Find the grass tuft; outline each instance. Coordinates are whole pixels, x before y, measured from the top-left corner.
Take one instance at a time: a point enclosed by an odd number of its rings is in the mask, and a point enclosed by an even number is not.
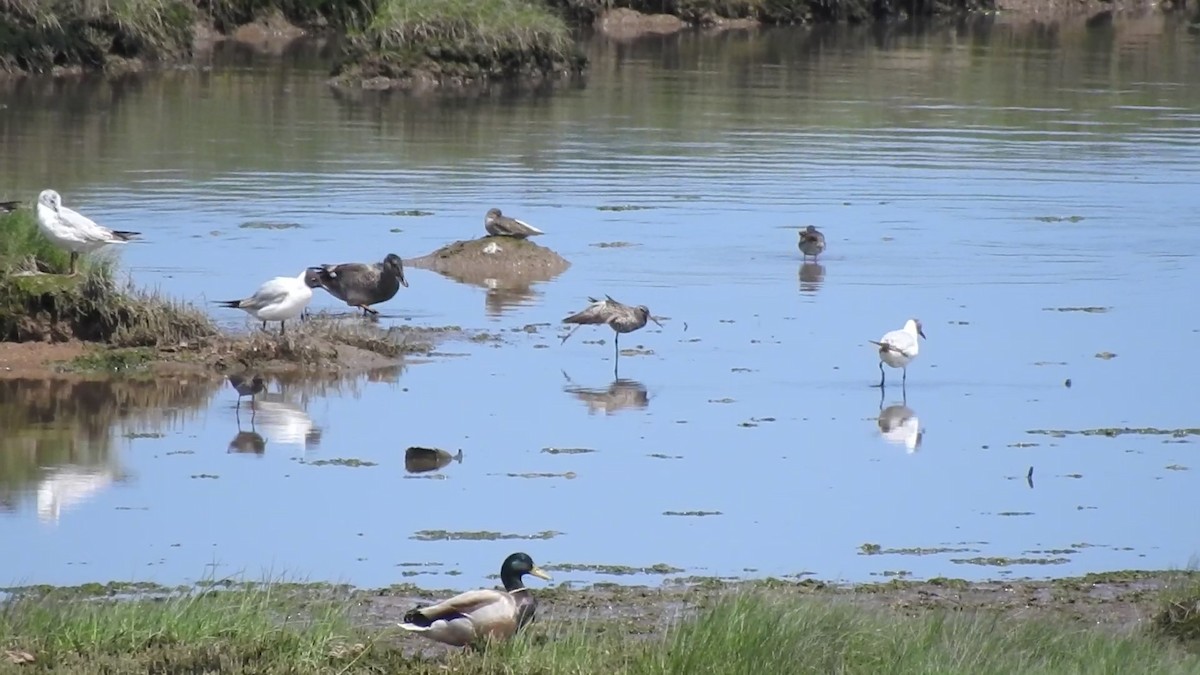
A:
[[[159,347],[186,344],[216,335],[215,326],[207,316],[193,307],[115,281],[112,262],[100,256],[81,257],[81,273],[74,278],[61,274],[68,269],[68,255],[51,244],[39,234],[33,214],[20,210],[0,216],[0,341],[61,341],[73,339],[104,343],[118,347]]]
[[[1163,594],[1162,607],[1154,616],[1151,625],[1157,634],[1174,639],[1187,645],[1195,651],[1200,651],[1200,572],[1190,571],[1180,574]]]
[[[582,70],[584,59],[564,20],[539,0],[379,0],[374,12],[360,25],[351,27],[351,37],[345,62],[339,65],[336,74],[342,82],[378,80],[412,81],[424,78],[440,82],[463,82],[510,78],[518,76],[548,77]]]
[[[195,4],[188,0],[0,0],[0,71],[17,72],[48,72],[62,68],[116,69],[145,61],[161,61],[172,60],[190,53],[192,40],[191,27],[196,15]]]

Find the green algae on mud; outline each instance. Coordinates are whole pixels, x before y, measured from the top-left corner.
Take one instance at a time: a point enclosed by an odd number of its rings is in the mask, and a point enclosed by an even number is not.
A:
[[[1027,430],[1026,434],[1047,435],[1054,437],[1064,437],[1070,435],[1095,436],[1101,436],[1113,438],[1123,435],[1169,435],[1176,438],[1181,438],[1193,435],[1200,435],[1200,428],[1186,428],[1164,429],[1152,427],[1136,428],[1125,427],[1117,428],[1100,428],[1077,430],[1053,430],[1041,429]]]
[[[564,533],[550,530],[527,535],[521,534],[503,533],[491,531],[458,531],[436,530],[419,530],[408,538],[420,541],[482,540],[540,540],[551,539]]]
[[[422,589],[407,583],[373,591],[329,584],[249,583],[225,580],[190,588],[125,588],[117,601],[100,585],[92,595],[49,589],[11,589],[0,605],[1,652],[25,653],[34,661],[19,667],[0,660],[0,672],[125,673],[163,672],[352,673],[431,674],[449,671],[474,675],[523,672],[664,674],[798,672],[874,673],[885,667],[890,673],[965,672],[1124,672],[1195,673],[1199,667],[1196,601],[1200,598],[1200,577],[1190,572],[1118,573],[1046,582],[1018,581],[968,583],[960,580],[892,581],[850,586],[778,579],[654,587],[601,584],[583,590],[556,586],[537,588],[538,619],[515,638],[485,651],[456,652],[395,630],[395,624],[414,603],[438,600],[455,591]]]

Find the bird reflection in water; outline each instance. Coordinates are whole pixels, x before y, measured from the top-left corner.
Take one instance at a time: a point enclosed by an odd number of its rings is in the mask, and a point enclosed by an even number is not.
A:
[[[818,292],[825,277],[825,269],[824,265],[813,262],[805,262],[800,265],[798,274],[799,278],[800,292],[804,294],[814,295]]]
[[[255,419],[256,411],[252,410],[250,417],[250,430],[246,431],[242,429],[240,418],[238,418],[238,433],[228,445],[227,453],[252,454],[260,456],[265,453],[266,440],[255,430]]]
[[[455,461],[461,464],[463,457],[463,452],[460,448],[456,454],[452,455],[447,451],[435,448],[409,447],[405,453],[405,468],[408,473],[422,473],[436,471]]]
[[[115,468],[108,466],[98,468],[66,465],[51,469],[38,484],[36,497],[38,517],[41,522],[58,524],[62,512],[87,500],[119,479]]]
[[[880,410],[877,422],[881,435],[885,441],[891,444],[905,446],[907,454],[913,454],[919,449],[923,439],[924,430],[920,426],[920,421],[915,411],[906,405],[906,396],[902,403],[895,403],[886,407],[883,406],[884,400],[881,391]]]
[[[562,389],[586,404],[590,415],[602,411],[608,416],[624,409],[644,409],[648,407],[649,398],[646,386],[636,380],[621,378],[615,380],[605,388],[589,388],[574,384],[569,376],[564,372],[562,373],[568,384]]]

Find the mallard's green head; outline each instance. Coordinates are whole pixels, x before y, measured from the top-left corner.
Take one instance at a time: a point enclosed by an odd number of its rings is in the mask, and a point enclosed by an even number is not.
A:
[[[528,554],[521,552],[510,554],[502,564],[500,575],[505,588],[510,590],[523,587],[523,583],[521,579],[524,575],[529,574],[547,581],[552,580],[551,576],[539,568]]]

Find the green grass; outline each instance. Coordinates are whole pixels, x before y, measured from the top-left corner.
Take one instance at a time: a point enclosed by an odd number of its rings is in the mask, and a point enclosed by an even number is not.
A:
[[[172,61],[191,52],[191,27],[196,15],[195,4],[189,0],[3,0],[0,4],[0,71],[21,72],[48,72],[60,67],[81,67],[91,69],[119,69],[149,61]]]
[[[351,28],[351,40],[345,61],[338,68],[339,79],[349,82],[380,77],[403,80],[425,75],[437,80],[473,81],[522,75],[546,76],[580,70],[585,62],[564,20],[539,0],[379,0],[365,23]]]
[[[33,214],[24,209],[0,216],[0,341],[57,341],[76,339],[122,347],[176,346],[216,335],[215,326],[205,314],[195,308],[115,281],[113,263],[105,257],[83,256],[80,262],[80,272],[75,278],[61,274],[68,270],[68,255],[52,245],[40,235]]]
[[[79,597],[68,591],[19,595],[0,607],[0,649],[32,654],[36,664],[6,667],[12,672],[111,673],[426,673],[451,672],[482,675],[519,673],[665,675],[759,675],[763,673],[929,674],[1148,673],[1200,673],[1200,657],[1151,631],[1103,629],[1068,619],[1021,619],[990,612],[922,611],[913,615],[821,597],[778,599],[760,591],[728,595],[697,615],[671,626],[623,624],[621,618],[557,621],[542,618],[514,640],[482,651],[415,658],[412,653],[431,644],[392,628],[370,631],[352,622],[353,594],[330,586],[313,591],[295,585],[233,585],[230,590],[176,592],[165,597],[124,600]],[[546,600],[542,612],[552,608],[553,600]]]

